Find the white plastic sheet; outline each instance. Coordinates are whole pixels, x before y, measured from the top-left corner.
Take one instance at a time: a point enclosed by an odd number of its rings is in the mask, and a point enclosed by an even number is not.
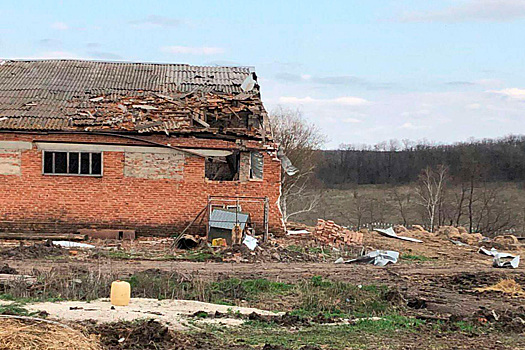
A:
[[[258,240],[252,236],[248,235],[246,235],[243,241],[243,245],[244,243],[249,249],[253,251],[257,246],[258,244]]]
[[[374,231],[376,231],[381,234],[387,237],[399,239],[403,240],[408,241],[419,243],[424,243],[421,240],[409,237],[401,236],[397,235],[391,226],[387,229],[379,229],[375,228]]]
[[[96,248],[94,247],[96,246],[83,243],[68,241],[52,241],[53,245],[59,246],[65,248],[82,248],[91,249]]]

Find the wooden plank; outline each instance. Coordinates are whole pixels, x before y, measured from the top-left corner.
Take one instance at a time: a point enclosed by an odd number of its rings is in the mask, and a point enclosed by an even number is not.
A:
[[[6,233],[0,232],[0,239],[5,240],[59,240],[76,241],[80,241],[87,240],[87,235],[81,234],[58,234],[49,233],[45,234],[33,233]]]

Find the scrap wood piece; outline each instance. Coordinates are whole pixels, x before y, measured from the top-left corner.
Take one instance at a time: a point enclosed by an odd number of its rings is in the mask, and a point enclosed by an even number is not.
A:
[[[54,234],[50,233],[46,234],[26,233],[5,233],[1,232],[0,235],[0,239],[5,240],[56,240],[79,241],[83,241],[88,239],[87,235],[83,234]]]
[[[389,229],[382,229],[374,228],[373,230],[386,237],[399,239],[407,241],[419,243],[423,243],[423,241],[415,238],[403,236],[400,236],[396,234],[392,227],[387,228]]]
[[[191,116],[192,119],[206,128],[209,128],[210,126],[211,125],[206,122],[200,119],[193,116]]]

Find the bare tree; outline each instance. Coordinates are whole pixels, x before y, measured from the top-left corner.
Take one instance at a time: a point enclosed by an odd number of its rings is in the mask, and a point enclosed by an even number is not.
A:
[[[448,170],[446,166],[440,165],[435,168],[428,167],[423,170],[419,176],[419,181],[417,189],[417,193],[421,201],[421,205],[425,208],[428,218],[431,232],[433,233],[435,221],[437,211],[442,200]]]
[[[410,192],[405,193],[401,193],[400,189],[396,187],[393,187],[390,192],[397,206],[397,208],[401,217],[403,221],[403,226],[407,226],[408,222],[407,217],[407,206],[409,205],[411,194]]]
[[[318,153],[325,141],[325,137],[315,125],[307,121],[298,110],[287,109],[280,107],[271,113],[270,117],[274,139],[279,145],[281,151],[283,151],[295,167],[300,170],[290,177],[283,168],[282,171],[282,191],[280,199],[280,207],[286,222],[291,217],[303,213],[311,211],[316,207],[320,199],[320,191],[313,190],[311,185],[315,168],[317,163]]]

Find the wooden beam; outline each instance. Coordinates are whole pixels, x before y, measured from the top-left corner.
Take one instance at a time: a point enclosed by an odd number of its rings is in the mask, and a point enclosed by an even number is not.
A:
[[[0,239],[5,240],[59,240],[76,241],[80,241],[87,240],[87,235],[81,234],[57,234],[49,233],[45,234],[31,233],[6,233],[0,232]]]

